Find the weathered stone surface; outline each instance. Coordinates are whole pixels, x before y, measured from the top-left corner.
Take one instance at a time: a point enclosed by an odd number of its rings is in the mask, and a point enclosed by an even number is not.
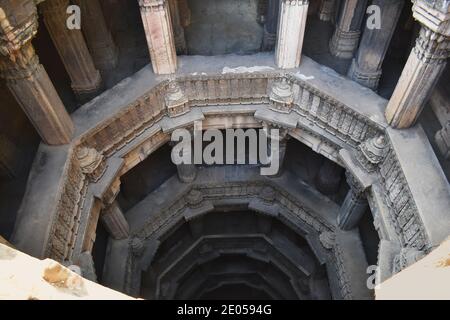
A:
[[[284,69],[295,68],[299,66],[302,52],[308,9],[309,0],[282,0],[281,4],[278,29],[277,42],[275,56],[277,66]]]
[[[53,0],[43,2],[40,6],[44,19],[45,24],[55,45],[67,72],[70,76],[72,89],[79,98],[83,101],[93,98],[101,87],[102,83],[102,79],[100,73],[95,67],[93,60],[81,31],[77,29],[69,30],[66,25],[67,16],[66,12],[69,5],[69,0]]]
[[[82,31],[96,67],[101,70],[110,70],[116,68],[118,61],[118,49],[114,41],[111,33],[106,23],[102,8],[100,4],[99,0],[76,0],[75,3],[80,7],[82,16]]]
[[[372,2],[372,5],[379,6],[381,14],[380,18],[382,24],[380,29],[365,27],[363,33],[356,56],[352,63],[351,67],[348,74],[351,79],[371,89],[376,90],[381,79],[383,62],[388,49],[404,4],[404,0],[377,0]]]
[[[330,42],[330,50],[331,54],[339,58],[346,59],[352,58],[357,48],[359,42],[361,31],[361,26],[366,10],[367,4],[367,0],[344,0],[342,7],[340,16],[334,33]]]
[[[72,137],[74,128],[71,119],[66,110],[47,74],[36,55],[31,42],[37,31],[37,9],[32,1],[23,1],[19,2],[8,2],[6,7],[7,13],[0,7],[0,37],[5,40],[0,40],[0,76],[5,79],[10,90],[46,144],[57,145],[69,143]]]
[[[139,2],[141,14],[150,54],[152,64],[154,73],[159,74],[170,74],[175,72],[177,68],[177,61],[175,43],[170,12],[169,7],[168,0],[140,0]]]

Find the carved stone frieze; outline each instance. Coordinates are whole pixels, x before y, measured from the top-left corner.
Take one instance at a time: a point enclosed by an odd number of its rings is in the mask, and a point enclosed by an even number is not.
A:
[[[406,248],[401,248],[400,253],[394,257],[393,266],[393,274],[397,273],[418,261],[425,256],[425,252],[413,248],[409,248],[405,247]]]

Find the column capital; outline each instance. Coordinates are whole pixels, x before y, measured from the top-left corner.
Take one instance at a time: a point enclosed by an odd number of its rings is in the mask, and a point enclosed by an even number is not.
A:
[[[282,2],[283,2],[287,5],[295,6],[297,5],[301,6],[299,5],[307,5],[309,4],[309,0],[282,0]]]
[[[141,9],[141,10],[158,11],[163,10],[163,7],[166,5],[167,1],[168,0],[139,0],[139,5]]]
[[[450,37],[450,0],[413,0],[413,7],[412,9],[414,18],[421,23],[421,25],[429,29],[434,32],[444,36],[448,38]]]
[[[10,15],[5,12],[3,8],[0,8],[0,54],[7,56],[12,56],[24,46],[31,41],[37,33],[38,25],[38,19],[37,10],[33,3],[33,6],[27,6],[28,14],[15,17],[13,11]]]
[[[450,38],[443,35],[435,32],[425,26],[423,26],[420,31],[413,51],[419,60],[427,64],[441,64],[446,63],[446,59],[450,57]]]

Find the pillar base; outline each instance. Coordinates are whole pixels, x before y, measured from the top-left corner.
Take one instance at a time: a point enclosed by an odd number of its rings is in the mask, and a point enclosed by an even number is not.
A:
[[[353,59],[351,66],[348,73],[348,77],[354,81],[362,85],[375,91],[378,87],[382,75],[382,71],[381,69],[374,72],[368,72],[361,69],[357,63],[356,59]]]
[[[361,31],[344,31],[337,28],[330,42],[330,51],[333,56],[343,59],[352,59],[357,48],[359,42]]]
[[[83,103],[91,100],[96,97],[103,87],[103,84],[101,75],[99,71],[96,71],[96,74],[94,82],[90,85],[86,87],[87,86],[81,86],[73,84],[71,86],[78,101]]]

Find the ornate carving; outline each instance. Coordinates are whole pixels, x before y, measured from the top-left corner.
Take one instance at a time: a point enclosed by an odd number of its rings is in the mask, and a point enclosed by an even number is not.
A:
[[[399,254],[395,256],[393,263],[393,274],[395,274],[418,261],[425,256],[425,252],[413,248],[409,248],[405,247],[406,248],[402,248]]]
[[[131,250],[134,256],[139,257],[143,254],[144,250],[144,245],[143,241],[139,238],[138,237],[134,237],[130,240],[130,244]]]
[[[141,10],[154,12],[157,11],[163,11],[167,1],[165,0],[139,0],[139,5],[141,9]]]
[[[261,192],[260,197],[263,201],[269,204],[273,204],[276,198],[276,193],[274,189],[272,187],[268,186],[266,187],[264,187]]]
[[[426,27],[422,27],[421,29],[414,48],[413,51],[416,55],[418,59],[425,63],[430,64],[442,64],[446,63],[446,59],[450,56],[450,41],[444,36],[440,34],[434,32]]]
[[[78,161],[79,159],[81,169],[83,173],[87,175],[91,180],[91,181],[95,182],[99,180],[106,170],[106,164],[103,156],[96,150],[92,148],[83,147],[78,150],[77,155]]]
[[[281,81],[276,81],[273,85],[270,94],[271,108],[272,110],[284,113],[290,113],[293,106],[293,88],[291,83],[285,77],[281,77]]]
[[[167,83],[161,83],[115,115],[81,137],[77,147],[83,146],[96,149],[101,154],[105,156],[105,161],[136,138],[141,136],[168,113],[165,102]],[[307,83],[293,76],[287,75],[291,82],[298,86],[298,95],[294,96],[293,109],[299,115],[320,127],[350,147],[356,148],[362,142],[381,135],[382,129],[368,119],[330,97],[322,93]],[[273,80],[280,80],[284,75],[269,72],[265,73],[186,76],[177,78],[178,83],[182,83],[190,106],[206,106],[220,104],[269,104],[268,87]],[[406,245],[418,248],[426,247],[428,242],[410,192],[400,174],[393,168],[399,165],[394,152],[388,148],[388,155],[379,165],[381,184],[386,190],[386,198],[392,212],[391,217],[399,227],[397,231]],[[57,197],[64,203],[57,209],[58,215],[57,220],[69,219],[68,224],[60,223],[65,228],[57,234],[52,231],[51,235],[49,256],[59,257],[65,248],[71,247],[71,229],[76,230],[76,224],[85,193],[84,175],[78,165],[78,158],[68,160],[74,162],[70,172],[81,176],[75,178],[67,178],[64,184],[64,193]],[[279,197],[280,206],[291,209],[293,217],[298,217],[316,230],[321,232],[329,227],[326,222],[317,220],[309,215],[308,210],[295,203],[290,195],[282,193]],[[167,135],[161,132],[153,135],[140,147],[136,147],[123,157],[133,157],[128,169],[137,164],[167,140]],[[235,189],[227,187],[226,196],[258,196],[262,190],[252,184],[244,186],[238,185]],[[190,201],[194,207],[198,201],[188,200],[189,196],[180,203],[175,204],[159,215],[161,219],[177,212]],[[207,199],[226,192],[218,191],[219,187],[210,186],[210,188],[198,190],[202,198]],[[142,236],[159,228],[159,222],[155,221],[148,224],[142,232]],[[327,143],[327,139],[321,136],[316,137]],[[140,154],[140,149],[145,149],[145,155]],[[110,198],[114,199],[116,193],[111,193]]]
[[[385,136],[379,136],[367,140],[359,145],[358,150],[356,157],[359,163],[369,172],[373,172],[377,169],[379,164],[383,161],[387,154],[388,150],[388,147]]]
[[[36,7],[34,5],[28,6],[31,10],[28,16],[24,19],[20,19],[20,25],[11,25],[10,21],[7,16],[3,8],[0,8],[0,54],[7,56],[13,56],[18,51],[26,44],[30,42],[32,38],[36,35],[38,26],[38,19]]]
[[[168,85],[166,92],[165,103],[166,103],[167,111],[169,117],[176,117],[186,113],[190,111],[190,107],[188,103],[189,101],[187,97],[177,81],[175,80],[171,80]]]
[[[201,192],[200,191],[196,189],[193,189],[186,195],[185,200],[186,198],[186,203],[192,208],[196,208],[200,206],[203,201],[203,197]]]
[[[320,233],[319,239],[322,245],[325,249],[329,250],[333,249],[333,248],[335,244],[335,233],[333,232],[327,231]]]

